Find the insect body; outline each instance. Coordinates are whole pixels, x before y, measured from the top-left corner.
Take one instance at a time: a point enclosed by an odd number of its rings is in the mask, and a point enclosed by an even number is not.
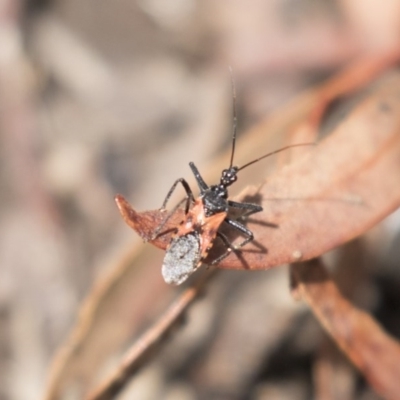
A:
[[[226,217],[228,212],[223,211],[207,217],[202,199],[198,197],[193,206],[186,215],[185,219],[181,222],[175,235],[169,244],[162,267],[162,274],[166,283],[179,285],[181,283],[200,266],[202,261],[207,255],[217,234],[217,230]]]
[[[260,205],[249,203],[236,202],[228,199],[228,189],[237,179],[237,172],[267,157],[292,147],[309,145],[314,143],[306,143],[290,145],[264,155],[240,167],[234,166],[233,161],[235,150],[237,124],[236,111],[236,97],[234,85],[232,79],[233,97],[233,130],[231,155],[229,167],[223,170],[218,184],[209,186],[204,181],[194,163],[189,164],[201,193],[196,200],[188,183],[182,178],[177,179],[168,193],[160,210],[165,210],[167,203],[178,184],[182,185],[186,193],[186,198],[175,207],[158,227],[153,234],[151,239],[158,237],[169,218],[181,205],[185,202],[185,216],[177,228],[166,251],[162,267],[162,274],[166,283],[178,285],[185,281],[201,264],[205,260],[217,236],[224,244],[227,250],[210,263],[217,264],[232,252],[237,251],[254,239],[253,233],[237,220],[230,217],[230,210],[235,209],[242,212],[241,217],[245,217],[263,210]],[[236,245],[232,244],[229,240],[219,229],[222,224],[228,225],[245,237],[241,242]]]
[[[230,166],[222,172],[219,184],[208,186],[203,179],[194,163],[189,164],[200,190],[199,198],[194,199],[193,193],[187,182],[182,178],[177,179],[166,196],[161,209],[165,210],[168,201],[179,183],[181,184],[186,192],[186,198],[178,204],[154,232],[153,238],[159,236],[169,217],[185,202],[185,217],[178,226],[166,252],[162,267],[162,274],[166,283],[178,285],[185,281],[201,264],[206,258],[216,238],[220,238],[226,247],[226,251],[210,263],[215,265],[229,255],[232,251],[236,251],[254,239],[253,233],[237,220],[230,218],[230,209],[242,210],[241,218],[264,210],[260,205],[249,203],[236,202],[228,199],[228,187],[237,181],[237,172],[262,159],[291,147],[309,145],[309,143],[287,146],[252,161],[241,167],[233,166],[233,162],[236,134],[236,117],[234,112],[234,128]],[[237,245],[233,245],[225,235],[219,231],[221,224],[226,224],[240,232],[246,238]]]

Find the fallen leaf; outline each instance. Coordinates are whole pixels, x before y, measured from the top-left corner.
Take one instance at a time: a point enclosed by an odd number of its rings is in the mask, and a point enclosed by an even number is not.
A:
[[[282,264],[314,258],[362,234],[385,217],[400,205],[400,103],[400,72],[391,72],[382,78],[344,121],[326,138],[300,158],[280,170],[258,188],[249,187],[233,200],[254,202],[263,205],[264,211],[253,215],[246,226],[254,232],[255,241],[245,246],[241,253],[232,254],[220,263],[218,267],[232,269],[267,269]],[[137,213],[122,196],[117,196],[116,201],[127,223],[147,241],[164,217],[166,213],[156,210]],[[166,224],[165,229],[170,230],[184,217],[182,209],[177,211]],[[151,242],[164,250],[169,243],[170,235],[164,235]],[[224,250],[221,244],[216,244],[209,256],[210,260]],[[252,166],[255,172],[258,166]]]
[[[329,276],[320,260],[315,260],[305,263],[292,264],[292,274],[295,280],[297,291],[308,304],[319,321],[349,358],[357,367],[376,391],[386,399],[398,399],[400,391],[400,344],[383,330],[375,320],[367,313],[359,309],[346,300],[337,288],[335,283]]]

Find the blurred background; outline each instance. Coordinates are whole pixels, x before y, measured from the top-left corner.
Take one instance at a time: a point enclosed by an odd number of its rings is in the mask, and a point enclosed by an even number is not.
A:
[[[190,160],[212,177],[213,159],[229,147],[232,124],[232,96],[228,66],[233,68],[236,85],[239,134],[263,118],[268,117],[300,93],[366,53],[383,52],[398,45],[400,29],[400,2],[369,0],[237,0],[233,1],[161,0],[0,0],[0,323],[0,399],[31,400],[43,397],[54,356],[77,321],[80,305],[98,279],[113,283],[113,290],[100,292],[96,318],[81,343],[80,353],[68,361],[54,398],[80,399],[95,382],[114,368],[129,343],[164,309],[177,292],[162,283],[159,269],[162,252],[144,244],[123,222],[114,203],[114,194],[121,193],[139,210],[158,208],[175,178],[183,176],[193,183],[188,164]],[[305,399],[316,397],[315,386],[326,354],[335,354],[335,385],[339,399],[377,399],[354,370],[334,348],[307,310],[290,297],[286,267],[262,273],[225,272],[190,313],[189,322],[119,398],[156,399]],[[393,279],[390,258],[379,279],[365,278],[361,289],[353,290],[360,303],[378,312],[388,301],[394,313],[399,306],[398,291],[387,282]],[[343,258],[366,254],[363,242],[350,244]],[[136,259],[129,268],[119,267],[121,255],[134,250]],[[259,149],[262,154],[274,148],[266,141]],[[398,320],[391,332],[400,334]]]

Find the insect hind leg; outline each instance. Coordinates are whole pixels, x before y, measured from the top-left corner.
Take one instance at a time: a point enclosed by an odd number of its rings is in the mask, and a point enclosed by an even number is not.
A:
[[[246,237],[242,242],[237,245],[234,246],[234,250],[238,250],[253,240],[254,240],[254,236],[253,232],[237,221],[227,218],[223,221],[226,223],[242,233],[242,234],[246,236]]]
[[[210,265],[214,265],[217,264],[229,255],[233,251],[235,251],[235,247],[223,233],[219,232],[217,232],[217,236],[220,238],[227,248],[227,249],[223,254],[219,256],[210,263]]]
[[[211,262],[211,265],[217,264],[233,252],[240,250],[240,249],[255,238],[253,232],[248,229],[243,225],[237,221],[227,218],[223,221],[228,224],[246,236],[246,237],[243,241],[236,245],[232,244],[226,236],[226,235],[220,232],[217,232],[217,236],[221,238],[227,248],[227,251],[221,255]],[[241,204],[243,203],[238,203]],[[258,211],[253,211],[256,212]]]

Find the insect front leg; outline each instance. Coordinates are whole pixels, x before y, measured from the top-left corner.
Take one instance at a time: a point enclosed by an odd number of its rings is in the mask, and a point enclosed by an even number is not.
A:
[[[160,210],[166,210],[166,206],[169,200],[176,188],[179,183],[181,183],[185,191],[187,196],[186,198],[186,202],[185,213],[187,213],[189,209],[191,201],[192,202],[194,202],[194,197],[191,189],[189,185],[184,178],[178,178],[174,183],[167,194],[163,203]]]
[[[187,214],[190,206],[190,204],[194,202],[194,197],[191,188],[184,178],[178,178],[174,183],[168,193],[159,211],[166,211],[166,206],[169,200],[176,188],[179,183],[181,183],[186,193],[186,198],[180,201],[168,214],[165,218],[155,230],[149,240],[153,240],[159,236],[162,230],[170,218],[180,207],[186,201],[185,210],[185,214]]]

